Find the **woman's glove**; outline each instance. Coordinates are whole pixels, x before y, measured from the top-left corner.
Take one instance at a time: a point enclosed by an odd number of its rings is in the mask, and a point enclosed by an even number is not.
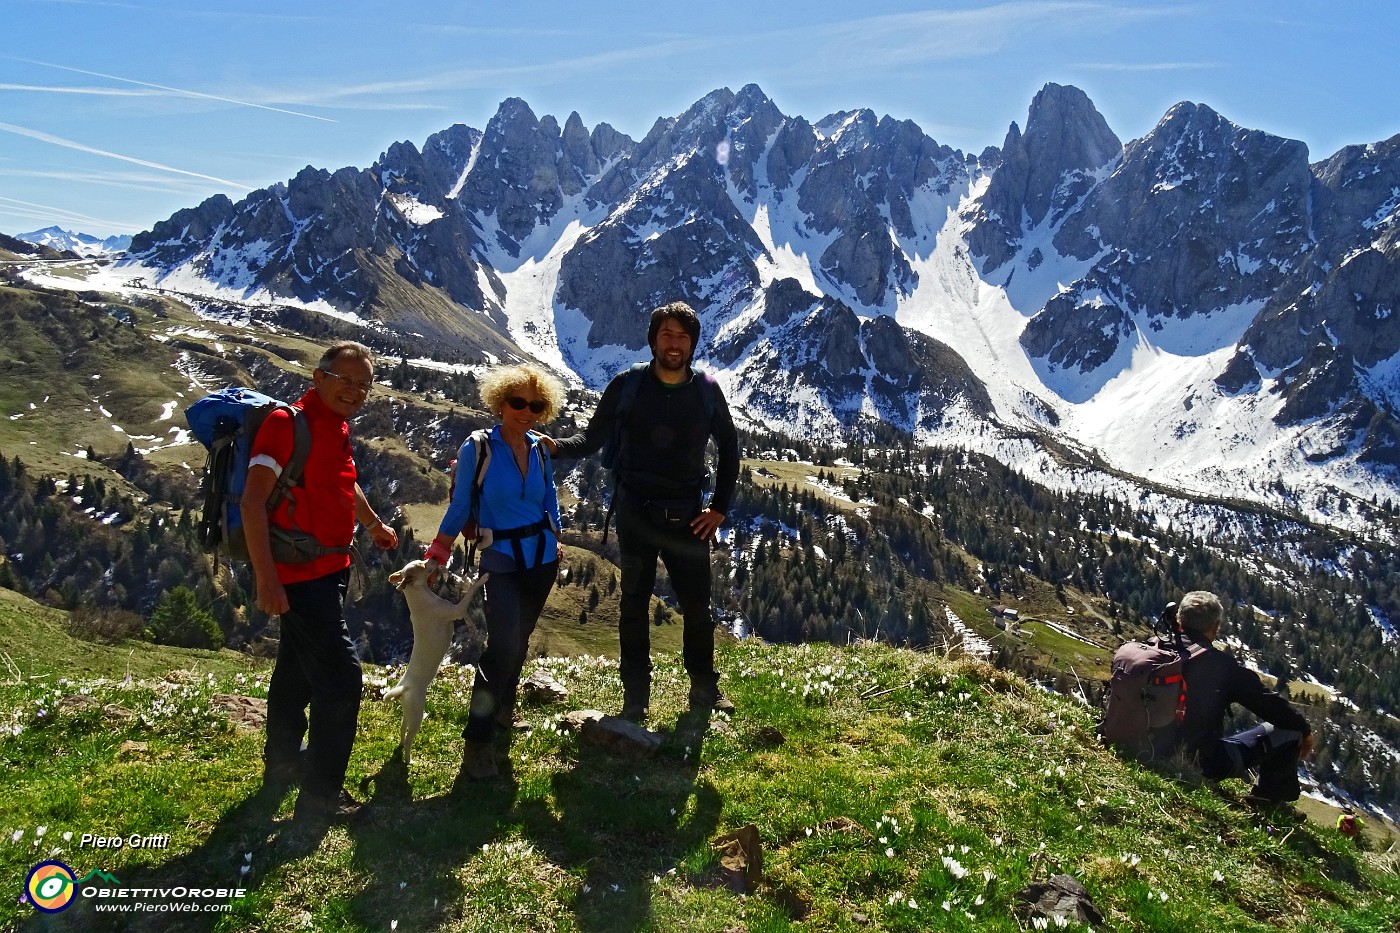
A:
[[[424,552],[424,559],[428,561],[435,561],[440,565],[445,567],[450,561],[451,554],[449,545],[440,539],[435,539]]]

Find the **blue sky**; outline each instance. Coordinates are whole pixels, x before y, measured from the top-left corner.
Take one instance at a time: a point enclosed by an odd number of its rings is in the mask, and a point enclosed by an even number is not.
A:
[[[835,111],[862,108],[916,122],[938,142],[972,152],[1001,143],[1010,122],[1024,123],[1030,99],[1047,81],[1082,87],[1124,141],[1144,135],[1176,101],[1203,102],[1238,124],[1306,142],[1315,161],[1348,144],[1375,142],[1400,132],[1395,77],[1400,3],[1221,0],[1192,4],[1026,0],[1006,3],[800,0],[712,0],[708,3],[625,0],[383,3],[361,0],[3,0],[0,45],[0,232],[19,233],[54,224],[99,235],[136,232],[219,191],[233,198],[292,176],[303,167],[369,166],[394,140],[422,141],[455,122],[482,129],[505,97],[521,97],[540,115],[578,112],[589,127],[603,121],[639,140],[658,117],[677,115],[714,88],[758,83],[784,113],[816,120]]]

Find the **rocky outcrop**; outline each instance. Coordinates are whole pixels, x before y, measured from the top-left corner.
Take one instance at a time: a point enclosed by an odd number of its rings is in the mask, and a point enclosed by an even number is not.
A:
[[[1133,339],[1138,325],[1150,326],[1153,318],[1189,318],[1252,301],[1263,303],[1274,297],[1313,242],[1313,222],[1307,210],[1312,181],[1303,144],[1237,127],[1202,105],[1179,104],[1144,139],[1128,144],[1114,172],[1086,194],[1056,232],[1053,244],[1063,255],[1098,261],[1064,292],[1051,299],[1028,325],[1020,341],[1028,354],[1056,367],[1092,371],[1114,356],[1123,340]]]
[[[563,131],[552,116],[537,119],[525,101],[514,98],[504,101],[482,135],[479,153],[458,197],[463,209],[494,220],[498,229],[495,244],[512,257],[518,257],[521,242],[540,225],[549,223],[562,207],[566,198],[582,193],[593,183],[606,157],[601,160],[576,113],[570,116]]]
[[[580,238],[563,259],[555,301],[582,310],[592,323],[587,336],[589,347],[616,345],[639,348],[645,345],[646,317],[656,306],[679,299],[701,308],[717,304],[713,285],[724,284],[730,305],[747,300],[755,294],[760,280],[753,258],[767,251],[728,197],[720,167],[704,154],[693,153],[665,175],[665,183],[644,187],[624,208]]]
[[[912,293],[918,280],[899,241],[917,238],[910,202],[921,187],[942,193],[967,179],[967,165],[960,153],[936,143],[908,121],[876,120],[872,112],[865,110],[832,115],[814,127],[817,135],[807,173],[800,186],[798,204],[813,231],[835,236],[820,257],[820,269],[832,282],[845,287],[856,303],[873,308],[887,307],[896,297]]]
[[[1316,247],[1298,261],[1296,273],[1263,310],[1244,337],[1262,364],[1281,369],[1301,360],[1318,338],[1334,341],[1350,349],[1358,365],[1369,368],[1400,353],[1400,277],[1395,271],[1400,265],[1400,135],[1368,147],[1349,147],[1311,168],[1317,180],[1312,190]]]
[[[739,372],[750,412],[793,414],[793,408],[814,410],[815,423],[852,425],[873,412],[890,424],[909,431],[936,427],[953,409],[979,416],[991,416],[994,408],[985,389],[962,358],[949,347],[925,335],[903,328],[890,316],[880,315],[862,320],[849,307],[833,299],[807,293],[792,279],[772,283],[764,294],[764,329],[760,338],[744,345],[743,359],[732,354],[739,341],[716,347],[716,352]]]
[[[1313,224],[1307,208],[1312,182],[1304,144],[1233,125],[1203,105],[1183,103],[1175,106],[1148,136],[1127,146],[1116,170],[1084,198],[1074,217],[1065,221],[1053,240],[1060,253],[1082,259],[1104,256],[1085,279],[1101,287],[1117,282],[1128,312],[1184,317],[1272,296],[1313,241]]]
[[[1019,340],[1028,355],[1047,364],[1050,372],[1060,369],[1071,369],[1086,373],[1094,371],[1108,362],[1118,351],[1120,344],[1134,336],[1136,328],[1131,316],[1125,312],[1118,301],[1106,300],[1104,294],[1087,283],[1081,282],[1051,299],[1028,323]]]
[[[983,257],[982,270],[985,274],[999,268],[1014,254],[1026,231],[1047,222],[1055,225],[1093,187],[1096,172],[1115,161],[1123,146],[1084,92],[1074,87],[1046,84],[1031,103],[1024,135],[1013,122],[1000,150],[1000,164],[991,178],[986,192],[970,215],[973,224],[968,239],[974,255]]]
[[[214,234],[234,213],[234,203],[225,195],[217,193],[193,208],[181,209],[166,220],[156,223],[151,230],[133,235],[130,251],[161,266],[174,266],[205,250]]]

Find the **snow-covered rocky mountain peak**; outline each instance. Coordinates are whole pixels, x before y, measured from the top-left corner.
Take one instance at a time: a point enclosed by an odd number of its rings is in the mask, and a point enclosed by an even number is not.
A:
[[[562,124],[511,98],[481,131],[454,125],[417,146],[398,142],[368,169],[313,170],[238,201],[215,197],[134,238],[132,252],[154,280],[245,299],[292,301],[373,320],[422,339],[427,353],[537,357],[594,389],[645,352],[645,317],[655,305],[685,299],[700,311],[705,330],[699,353],[748,420],[781,430],[834,435],[875,418],[926,441],[975,447],[1075,485],[1089,480],[1035,454],[1037,435],[1115,468],[1199,493],[1246,496],[1289,506],[1277,490],[1320,489],[1392,499],[1400,466],[1400,244],[1400,139],[1346,149],[1312,166],[1302,143],[1239,127],[1204,104],[1179,103],[1143,138],[1122,143],[1081,89],[1047,83],[1001,145],[972,156],[940,144],[911,122],[859,109],[811,120],[783,114],[756,85],[712,91],[678,117],[660,117],[640,143],[571,113]]]
[[[128,236],[114,236],[99,238],[85,233],[68,231],[55,225],[27,233],[18,234],[17,238],[26,242],[48,247],[61,251],[68,251],[84,257],[97,257],[114,255],[125,251],[129,246],[132,238]]]

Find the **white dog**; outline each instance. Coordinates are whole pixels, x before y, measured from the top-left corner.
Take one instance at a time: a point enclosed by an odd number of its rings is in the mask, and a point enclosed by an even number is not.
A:
[[[490,576],[484,574],[471,581],[462,599],[455,604],[439,596],[428,587],[430,578],[438,565],[416,559],[389,576],[389,580],[404,596],[408,605],[413,631],[413,645],[410,660],[399,683],[384,693],[383,699],[400,698],[402,705],[401,746],[405,767],[409,762],[411,747],[423,718],[426,693],[451,643],[454,621],[465,618],[469,602]]]

